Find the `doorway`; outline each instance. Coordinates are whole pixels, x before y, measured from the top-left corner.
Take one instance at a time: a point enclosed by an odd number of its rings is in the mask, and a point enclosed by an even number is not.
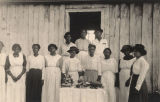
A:
[[[71,25],[69,25],[72,38],[72,42],[74,42],[78,39],[80,38],[80,30],[83,29],[87,29],[87,32],[89,32],[89,35],[92,31],[94,34],[94,30],[97,28],[100,28],[101,26],[101,12],[99,11],[95,12],[69,12],[69,17],[70,19],[69,24]]]

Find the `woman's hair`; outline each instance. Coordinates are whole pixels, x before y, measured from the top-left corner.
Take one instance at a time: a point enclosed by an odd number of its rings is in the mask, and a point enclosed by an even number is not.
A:
[[[19,48],[21,52],[21,48],[20,44],[15,44],[12,46],[12,50],[15,51],[16,47],[20,47]]]
[[[33,44],[32,46],[32,50],[36,45],[39,49],[41,48],[39,44]]]
[[[99,32],[98,31],[102,33],[103,33],[103,29],[99,28],[98,27],[95,31],[95,32]]]
[[[134,48],[130,45],[124,45],[121,50],[122,53],[126,53],[124,52],[129,51],[130,53],[133,52]]]
[[[134,52],[140,52],[142,56],[146,55],[147,53],[146,49],[145,51],[145,46],[141,44],[136,44],[134,47]]]
[[[50,51],[50,48],[53,47],[57,50],[59,48],[54,44],[49,44],[48,47],[48,51]]]
[[[88,48],[94,47],[96,50],[96,46],[92,44],[90,44],[89,43]]]
[[[111,55],[112,53],[112,52],[110,48],[105,48],[103,52],[104,53],[107,49],[110,53]]]
[[[68,35],[72,35],[71,34],[70,32],[66,32],[64,36],[65,39]]]

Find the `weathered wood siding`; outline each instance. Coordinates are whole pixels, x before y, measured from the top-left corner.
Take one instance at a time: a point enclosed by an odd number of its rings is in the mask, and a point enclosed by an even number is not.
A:
[[[25,54],[28,55],[32,53],[31,47],[33,43],[39,43],[41,46],[40,54],[48,54],[47,47],[49,43],[54,43],[60,46],[63,42],[63,36],[66,30],[66,16],[65,11],[68,9],[101,9],[105,11],[102,14],[102,18],[104,29],[104,33],[103,37],[107,39],[111,48],[113,52],[113,56],[118,60],[121,56],[120,49],[125,44],[132,44],[141,43],[145,45],[148,52],[146,58],[150,65],[150,70],[147,77],[147,83],[150,90],[155,90],[160,89],[160,42],[159,44],[160,38],[160,4],[143,4],[139,5],[135,4],[113,4],[115,5],[107,4],[96,4],[98,5],[93,4],[73,5],[44,5],[40,4],[36,5],[18,4],[17,5],[11,4],[4,4],[0,6],[0,40],[4,42],[6,51],[8,54],[11,50],[11,46],[15,43],[20,43],[22,47]]]

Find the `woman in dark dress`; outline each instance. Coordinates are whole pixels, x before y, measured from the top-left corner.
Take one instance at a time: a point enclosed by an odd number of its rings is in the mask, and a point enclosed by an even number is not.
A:
[[[26,87],[26,102],[41,102],[42,84],[43,85],[44,74],[42,73],[44,73],[43,70],[45,67],[45,60],[43,56],[38,54],[40,47],[40,45],[38,44],[33,44],[32,46],[33,52],[34,54],[29,56],[28,61],[28,68]]]
[[[134,56],[136,57],[136,61],[134,63],[132,68],[131,69],[131,81],[129,94],[129,98],[128,102],[148,102],[148,98],[147,87],[145,79],[148,69],[149,69],[149,65],[147,61],[146,61],[144,57],[147,53],[144,46],[141,44],[136,44],[134,48]]]

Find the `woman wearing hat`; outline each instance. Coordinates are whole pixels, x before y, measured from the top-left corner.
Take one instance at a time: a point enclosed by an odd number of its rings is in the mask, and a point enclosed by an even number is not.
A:
[[[121,50],[121,51],[124,55],[125,56],[121,59],[120,60],[119,64],[120,70],[120,89],[119,102],[128,102],[129,91],[129,87],[125,86],[126,80],[128,80],[130,76],[130,73],[131,67],[133,64],[135,60],[135,59],[131,54],[133,51],[133,47],[130,45],[124,45]]]
[[[7,102],[25,102],[25,81],[26,77],[25,79],[26,65],[26,59],[25,55],[21,52],[21,46],[18,44],[14,44],[12,47],[13,53],[9,54],[9,56],[7,56],[5,67],[8,77],[7,88]]]
[[[80,76],[79,72],[82,72],[82,68],[81,65],[80,60],[76,58],[76,54],[80,53],[79,52],[79,49],[78,48],[73,46],[74,47],[69,47],[71,48],[67,51],[70,53],[70,57],[66,60],[63,62],[62,73],[66,75],[66,76],[70,75],[73,80],[74,84],[76,84],[78,82],[79,78],[81,75]]]
[[[0,102],[5,102],[5,92],[6,94],[5,90],[6,86],[5,81],[5,75],[6,77],[4,67],[6,60],[6,54],[1,52],[3,51],[2,50],[4,46],[3,42],[0,41]]]
[[[56,53],[57,48],[58,49],[56,45],[54,44],[50,44],[48,47],[48,51],[51,53],[45,56],[46,65],[44,79],[43,94],[42,98],[42,102],[59,102],[59,95],[60,83],[61,77],[60,64],[60,60],[61,56],[60,55]]]
[[[149,68],[149,64],[148,63],[145,59],[144,57],[147,53],[147,51],[146,51],[144,46],[141,44],[136,44],[134,48],[134,55],[136,58],[136,60],[133,65],[133,70],[131,67],[131,72],[132,76],[131,81],[129,94],[129,98],[128,102],[148,102],[147,91],[147,87],[145,79],[147,72]]]

